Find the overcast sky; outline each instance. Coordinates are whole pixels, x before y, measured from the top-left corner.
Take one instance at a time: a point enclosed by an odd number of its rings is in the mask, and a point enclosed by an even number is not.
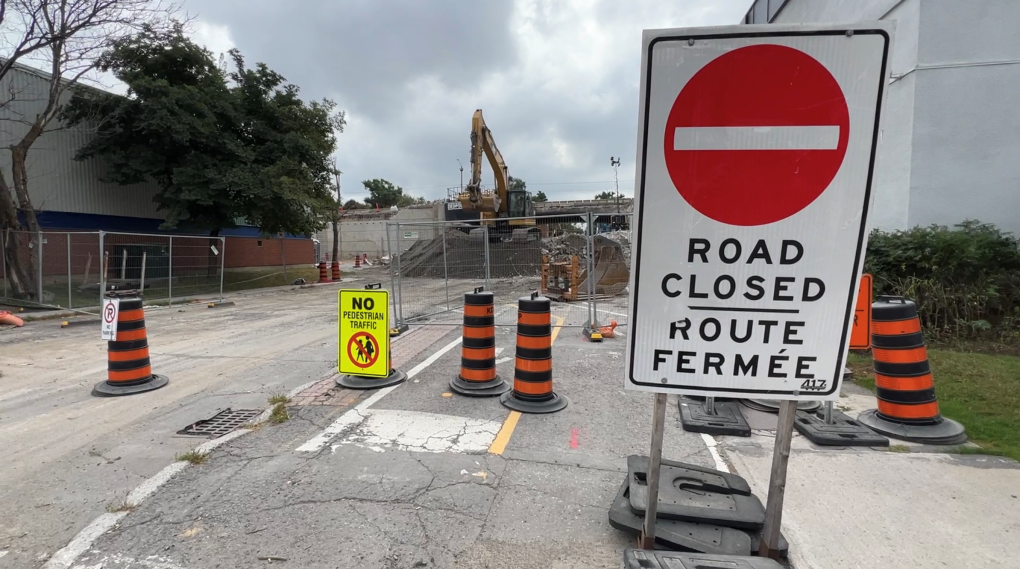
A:
[[[305,99],[331,98],[347,113],[348,127],[339,137],[338,160],[344,199],[365,197],[362,180],[381,177],[403,187],[407,193],[433,199],[445,197],[447,187],[460,185],[457,158],[468,168],[470,120],[475,109],[480,107],[513,176],[525,179],[531,192],[542,190],[552,199],[590,199],[597,192],[614,188],[610,156],[622,157],[620,188],[628,196],[633,190],[641,29],[735,24],[743,17],[751,0],[300,0],[187,0],[186,10],[196,17],[192,35],[216,54],[237,46],[251,65],[260,60],[301,88]],[[483,183],[492,185],[492,171],[483,170]]]

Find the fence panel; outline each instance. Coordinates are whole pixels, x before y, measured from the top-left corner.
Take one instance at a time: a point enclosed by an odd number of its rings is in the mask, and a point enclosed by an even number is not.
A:
[[[559,326],[582,327],[593,319],[601,326],[615,319],[618,325],[626,325],[630,241],[629,215],[591,214],[583,212],[526,219],[500,220],[500,225],[481,225],[461,222],[391,223],[389,248],[392,252],[391,274],[394,293],[394,308],[400,323],[413,324],[445,322],[456,326],[461,320],[457,312],[462,306],[463,294],[480,286],[496,294],[496,326],[516,326],[516,303],[518,298],[539,291],[557,302],[554,315]]]
[[[479,287],[487,288],[488,265],[486,251],[488,247],[487,229],[460,222],[440,222],[414,223],[394,222],[388,225],[390,232],[391,267],[398,319],[404,324],[423,323],[427,318],[430,324],[442,323],[460,324],[460,317],[450,312],[463,307],[463,294]]]
[[[631,266],[631,228],[632,214],[594,215],[592,243],[594,265],[591,270],[594,275],[595,289],[590,301],[596,322],[602,326],[607,326],[615,321],[618,327],[626,327],[628,323],[629,303],[629,285]]]

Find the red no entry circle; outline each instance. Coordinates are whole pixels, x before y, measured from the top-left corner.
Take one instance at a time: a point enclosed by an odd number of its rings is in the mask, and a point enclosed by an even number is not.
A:
[[[373,365],[377,360],[379,356],[379,344],[373,336],[366,332],[358,332],[353,335],[348,342],[347,349],[352,363],[359,368],[367,368]]]
[[[711,219],[731,225],[752,226],[774,223],[801,211],[825,191],[837,173],[845,155],[849,132],[849,112],[841,89],[826,67],[804,52],[785,46],[767,44],[742,47],[721,55],[700,69],[681,90],[668,116],[664,136],[665,164],[677,192],[695,209]]]

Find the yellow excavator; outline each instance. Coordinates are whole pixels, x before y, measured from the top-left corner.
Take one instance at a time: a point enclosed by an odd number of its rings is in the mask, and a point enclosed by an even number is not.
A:
[[[511,189],[508,169],[483,118],[482,110],[478,108],[473,115],[471,135],[471,180],[457,198],[463,211],[479,213],[480,224],[487,225],[490,239],[504,239],[509,234],[511,241],[523,241],[536,240],[540,237],[535,218],[535,209],[530,192],[524,189]],[[483,154],[487,158],[495,176],[495,191],[483,190],[481,184]],[[477,229],[470,232],[473,237],[482,237],[486,230]]]

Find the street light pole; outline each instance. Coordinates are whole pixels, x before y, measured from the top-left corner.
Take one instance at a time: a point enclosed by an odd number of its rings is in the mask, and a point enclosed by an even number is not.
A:
[[[620,158],[612,157],[611,155],[611,165],[614,169],[614,182],[616,194],[616,206],[617,214],[620,215],[620,196],[618,184],[618,168],[621,164]]]
[[[460,160],[456,159],[459,165],[460,175],[460,187],[461,193],[463,190],[463,172],[464,170]]]

